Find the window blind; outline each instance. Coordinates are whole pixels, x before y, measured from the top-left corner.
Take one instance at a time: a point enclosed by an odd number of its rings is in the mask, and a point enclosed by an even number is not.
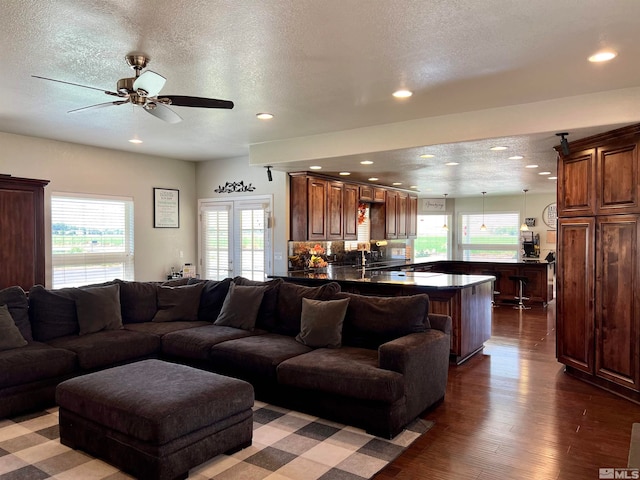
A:
[[[134,280],[134,225],[133,200],[129,198],[116,198],[82,195],[53,193],[51,201],[52,245],[52,284],[54,288],[77,286],[104,282],[118,278],[124,280]]]
[[[459,235],[459,244],[462,260],[489,261],[517,261],[519,248],[519,214],[510,212],[483,214],[475,213],[460,214]],[[486,230],[481,230],[482,223],[486,226]]]

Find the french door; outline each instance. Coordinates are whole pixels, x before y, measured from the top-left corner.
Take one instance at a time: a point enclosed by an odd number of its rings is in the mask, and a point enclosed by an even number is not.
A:
[[[271,271],[272,263],[271,198],[263,196],[221,201],[215,200],[200,200],[199,240],[200,274],[203,279],[220,280],[229,277],[242,276],[249,279],[263,281]]]

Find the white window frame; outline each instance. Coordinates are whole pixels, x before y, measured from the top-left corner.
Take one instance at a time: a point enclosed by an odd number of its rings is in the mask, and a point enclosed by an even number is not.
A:
[[[469,250],[514,252],[516,256],[512,259],[492,260],[487,261],[518,262],[520,258],[520,246],[519,229],[521,217],[519,211],[494,211],[486,213],[471,211],[469,212],[459,212],[457,220],[457,247],[458,259],[465,260],[465,251]],[[494,215],[515,215],[515,222],[514,227],[517,233],[516,243],[512,244],[502,243],[463,243],[464,235],[463,217],[467,216],[472,216],[477,217],[478,229],[483,221],[490,223],[486,220]]]
[[[445,212],[439,212],[441,213],[436,213],[418,214],[417,218],[418,224],[418,230],[416,238],[413,241],[413,257],[414,261],[418,261],[416,246],[416,241],[420,238],[419,231],[419,227],[420,217],[444,217],[444,220],[442,222],[442,231],[446,233],[446,246],[447,252],[446,259],[451,261],[452,257],[452,234],[451,215]],[[419,257],[425,261],[431,261],[426,257]],[[447,225],[447,229],[444,228],[445,223]]]
[[[52,288],[60,288],[74,286],[79,286],[113,280],[117,278],[131,281],[135,279],[134,232],[134,205],[133,198],[90,194],[63,192],[51,192],[51,248],[52,270]],[[74,199],[88,202],[103,202],[123,204],[125,209],[124,216],[124,243],[122,251],[107,251],[68,253],[56,253],[53,225],[59,223],[54,215],[54,203],[59,199]],[[88,223],[94,220],[86,219],[79,220],[76,226],[85,228],[92,226]],[[112,272],[113,268],[105,268],[100,275],[100,268],[107,265],[120,265],[118,272]],[[66,275],[65,268],[70,268],[70,273]],[[99,223],[98,217],[95,223]]]

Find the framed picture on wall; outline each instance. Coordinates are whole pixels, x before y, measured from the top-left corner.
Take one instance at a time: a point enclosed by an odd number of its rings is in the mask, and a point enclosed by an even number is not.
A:
[[[549,228],[553,229],[557,228],[557,203],[551,203],[545,207],[543,211],[542,216],[544,222]]]
[[[153,188],[154,196],[154,228],[179,228],[179,190],[175,189],[159,188]]]

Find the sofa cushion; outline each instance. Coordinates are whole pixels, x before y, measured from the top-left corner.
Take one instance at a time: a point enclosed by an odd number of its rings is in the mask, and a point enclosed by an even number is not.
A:
[[[169,333],[176,331],[210,325],[208,322],[198,321],[191,322],[183,321],[174,321],[170,322],[150,322],[131,324],[126,325],[123,327],[127,330],[146,333],[156,335],[161,337]]]
[[[67,349],[76,353],[80,369],[89,370],[103,368],[148,357],[157,353],[160,347],[160,337],[149,334],[121,329],[122,330],[106,330],[81,336],[71,336],[54,339],[47,343],[53,347]]]
[[[54,378],[71,373],[77,368],[76,354],[68,350],[60,349],[38,342],[31,342],[22,348],[3,351],[0,352],[0,389],[47,379]]]
[[[428,323],[429,299],[427,294],[421,294],[408,296],[382,297],[366,296],[348,293],[338,293],[335,298],[349,298],[350,300],[345,317],[343,331],[343,344],[353,346],[377,349],[379,345],[408,334],[424,331],[431,326]]]
[[[320,348],[324,347],[333,348],[341,347],[343,322],[349,302],[348,298],[344,299],[323,301],[302,298],[301,328],[300,333],[296,336],[296,340],[312,348]]]
[[[311,351],[312,349],[298,342],[292,337],[270,333],[262,335],[257,335],[226,341],[213,345],[210,352],[212,362],[226,371],[245,378],[259,378],[263,380],[275,380],[277,365],[284,360]]]
[[[118,280],[120,287],[120,297],[121,311],[123,324],[149,322],[152,320],[157,311],[157,283],[153,282],[146,282],[126,281]]]
[[[172,332],[167,334],[162,337],[162,353],[174,357],[185,358],[199,360],[209,360],[211,347],[216,344],[229,340],[246,337],[254,335],[267,333],[264,331],[255,330],[251,332],[244,330],[231,327],[211,325]]]
[[[314,391],[318,391],[370,401],[392,403],[404,396],[404,379],[402,374],[388,370],[378,368],[378,356],[375,350],[352,347],[344,347],[337,349],[320,349],[285,360],[277,368],[277,381],[281,384]]]
[[[157,286],[157,295],[158,309],[152,321],[157,322],[178,321],[197,321],[201,293],[204,286],[201,282],[196,284],[176,286],[174,287],[161,285]]]
[[[291,336],[297,335],[300,331],[300,322],[302,311],[302,298],[306,298],[318,300],[331,300],[340,290],[340,286],[337,282],[332,282],[316,287],[309,287],[287,282],[283,282],[280,286],[278,291],[277,308],[277,314],[278,322],[272,330],[273,332]]]
[[[279,292],[279,288],[283,281],[281,278],[267,281],[258,281],[250,280],[243,277],[239,276],[232,279],[235,284],[243,286],[264,286],[268,287],[264,294],[256,322],[255,327],[273,332],[278,322],[277,315],[277,301]]]
[[[22,335],[16,325],[6,305],[0,305],[0,351],[22,347],[28,344]]]
[[[75,288],[66,288],[54,290],[48,290],[40,285],[34,285],[29,292],[29,314],[31,322],[34,340],[45,342],[60,337],[79,334],[79,327],[77,319],[75,297]]]
[[[226,297],[231,281],[230,277],[220,281],[208,280],[203,280],[191,278],[188,284],[203,283],[203,288],[201,293],[198,311],[198,320],[213,323],[217,318],[222,308],[223,303]]]
[[[220,313],[214,324],[216,325],[233,327],[251,331],[254,329],[259,310],[263,299],[264,294],[268,287],[264,286],[241,286],[232,281]]]
[[[31,325],[29,321],[28,304],[28,300],[26,294],[22,288],[18,286],[13,286],[0,290],[0,305],[5,304],[8,308],[9,312],[21,334],[25,340],[29,341],[33,340]]]
[[[113,330],[122,328],[122,321],[120,299],[120,288],[118,284],[113,284],[108,286],[78,289],[75,293],[76,297],[76,310],[79,327],[79,334],[84,335],[90,333],[94,333],[103,330]]]

